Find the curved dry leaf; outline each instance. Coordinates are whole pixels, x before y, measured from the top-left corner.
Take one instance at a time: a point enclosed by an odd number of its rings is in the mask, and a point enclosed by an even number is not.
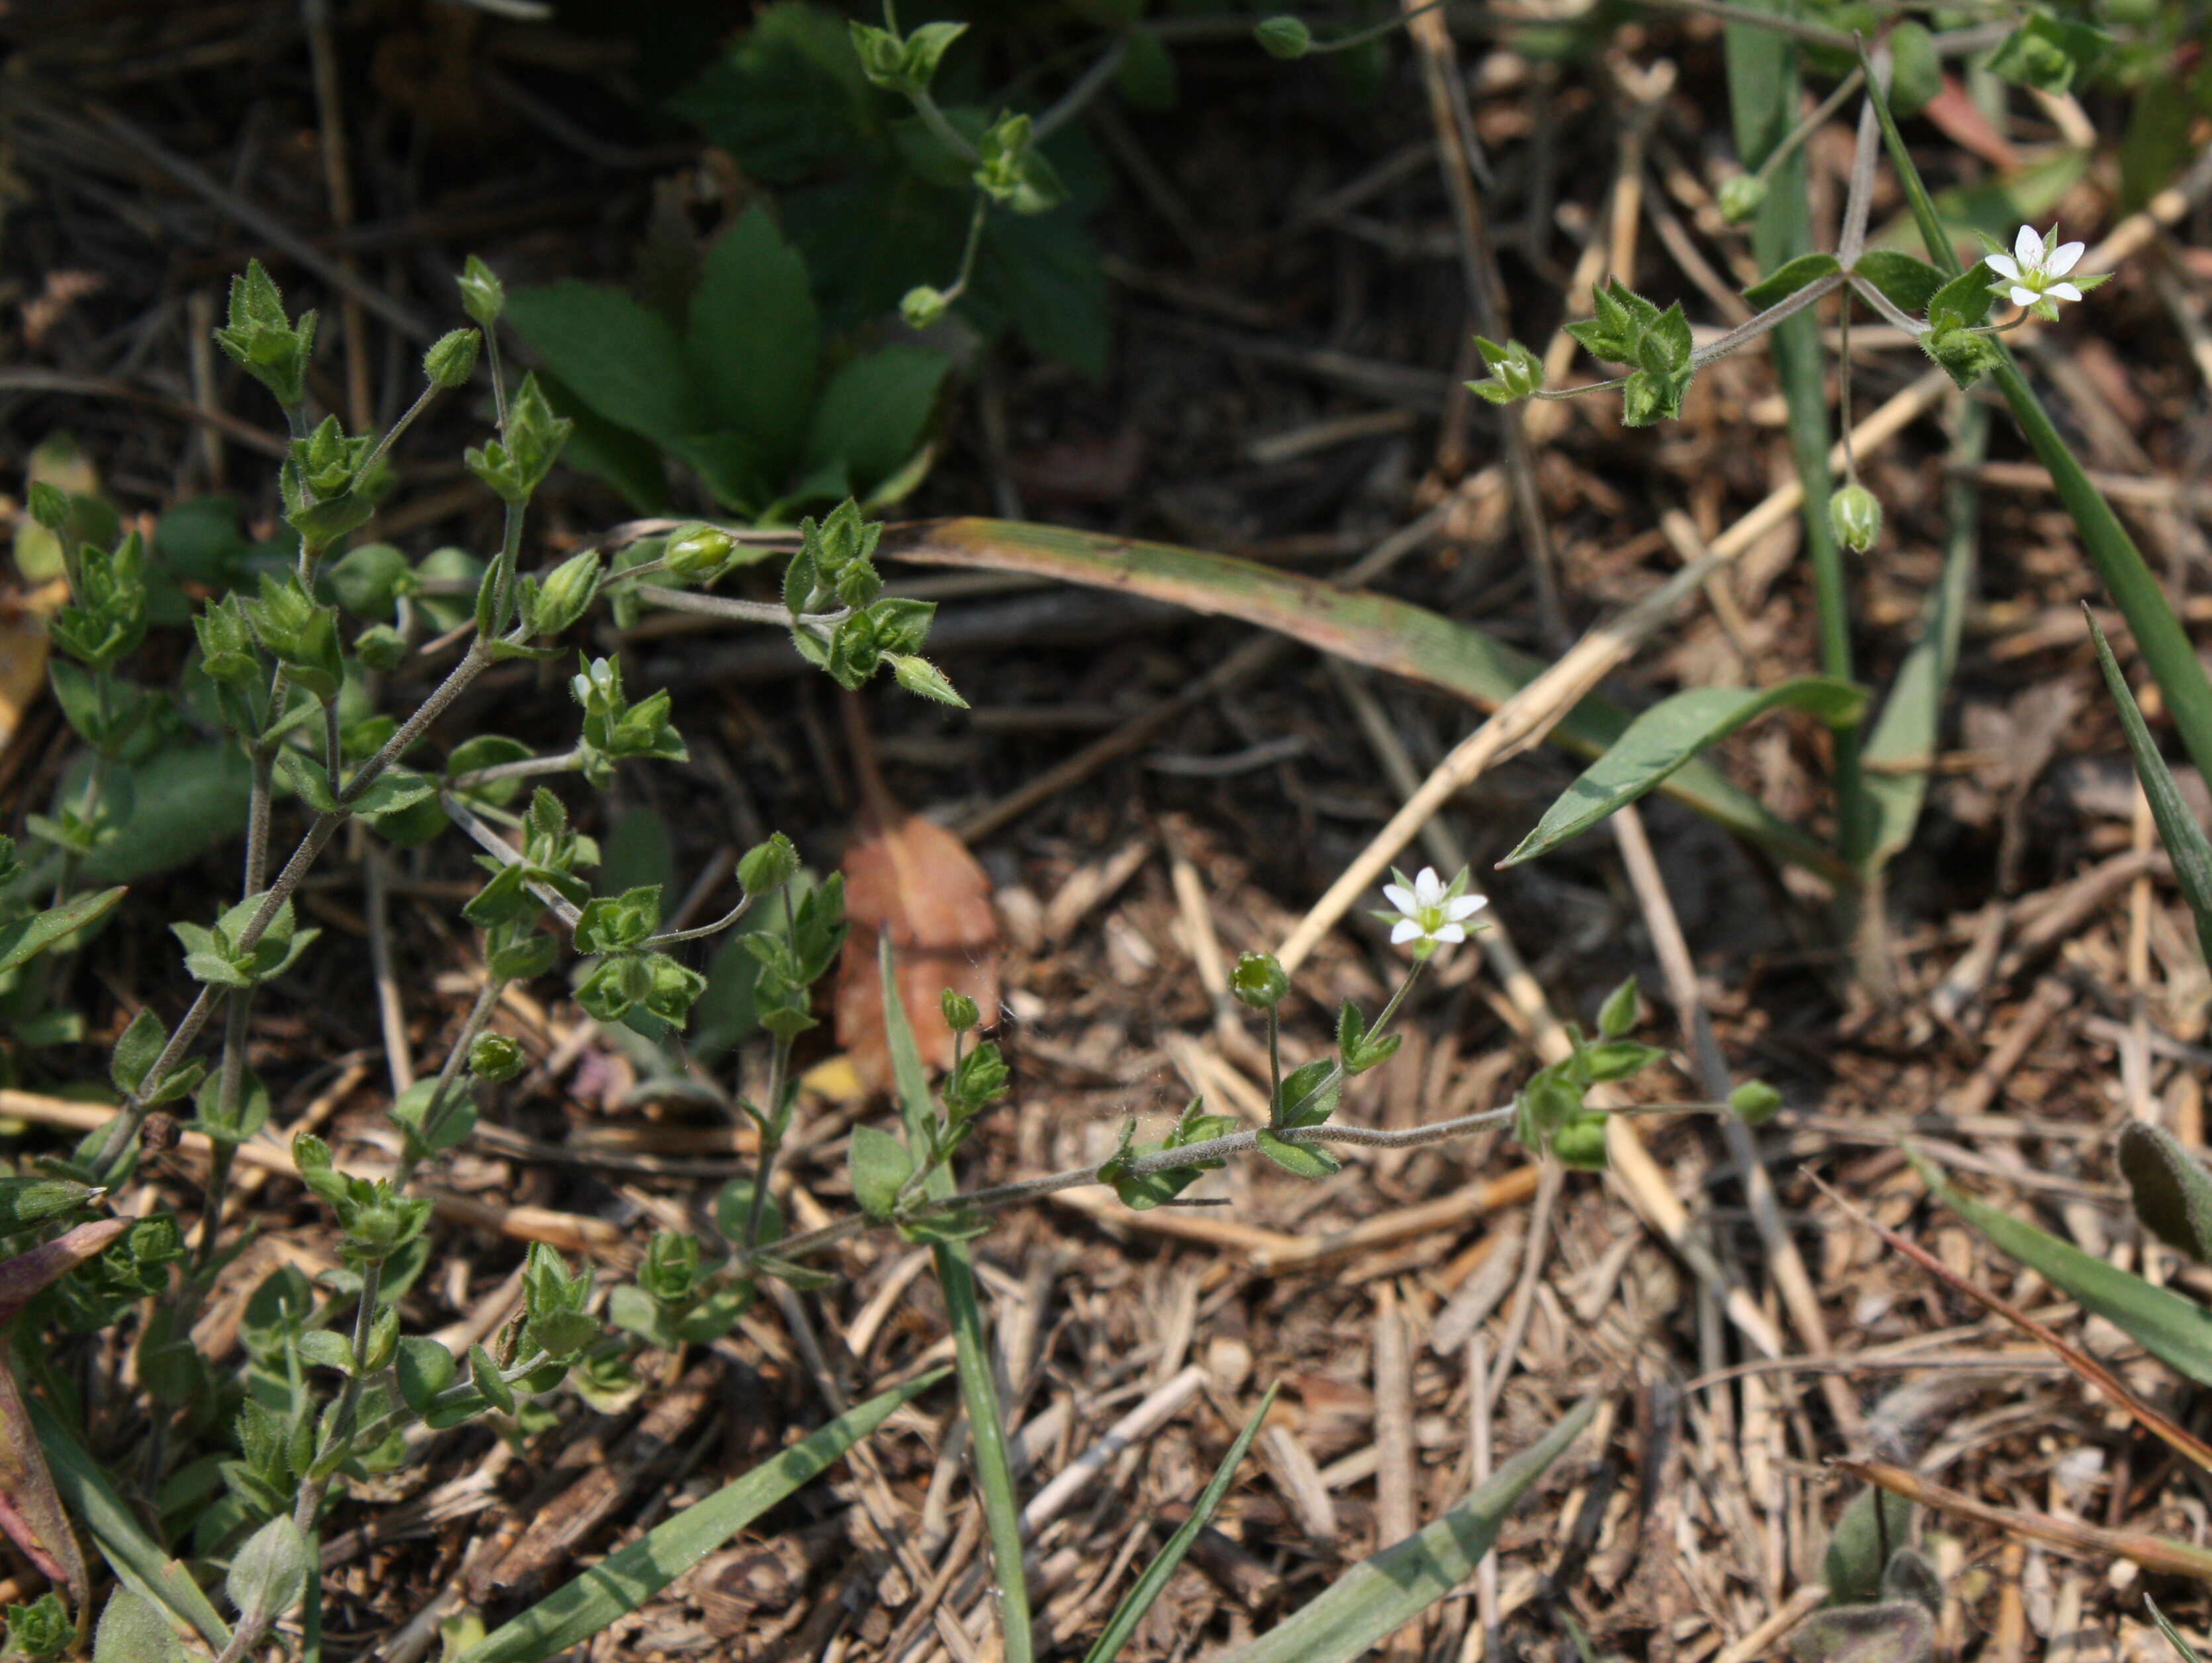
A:
[[[900,995],[925,1065],[942,1071],[952,1063],[954,1039],[941,1014],[939,998],[948,986],[975,1000],[987,1028],[994,1024],[999,997],[999,928],[987,876],[958,837],[920,815],[908,815],[888,828],[872,827],[852,845],[843,864],[848,932],[839,971],[835,1003],[836,1036],[866,1087],[873,1093],[888,1089],[891,1082],[877,957],[877,938],[887,929],[896,950],[896,973]]]

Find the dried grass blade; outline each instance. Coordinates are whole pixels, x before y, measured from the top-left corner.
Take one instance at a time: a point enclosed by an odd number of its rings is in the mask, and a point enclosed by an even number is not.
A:
[[[1885,1227],[1816,1177],[1813,1180],[1851,1217],[1875,1233],[1889,1247],[1910,1259],[1937,1279],[2046,1346],[2078,1375],[2106,1394],[2142,1427],[2205,1469],[2212,1472],[2212,1448],[2136,1395],[2118,1375],[2087,1352],[2007,1301],[1957,1273],[1909,1237]]]

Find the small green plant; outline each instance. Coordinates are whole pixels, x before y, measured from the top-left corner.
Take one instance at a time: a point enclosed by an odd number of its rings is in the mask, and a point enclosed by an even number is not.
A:
[[[720,507],[757,523],[786,524],[802,512],[857,495],[870,510],[896,502],[919,483],[931,458],[925,438],[948,363],[939,351],[905,343],[848,355],[834,365],[804,256],[785,241],[765,209],[752,207],[714,241],[682,318],[667,315],[617,289],[571,280],[508,295],[507,319],[540,357],[553,398],[581,422],[572,440],[576,461],[614,483],[641,511],[659,512],[669,499],[664,456],[684,464]]]
[[[769,1142],[789,1112],[788,1047],[843,932],[837,881],[791,899],[796,854],[775,836],[740,863],[741,901],[722,920],[695,930],[665,930],[657,885],[593,894],[599,849],[542,780],[564,773],[603,787],[620,766],[684,757],[668,693],[630,689],[617,657],[586,659],[569,683],[580,737],[554,755],[480,732],[426,767],[417,752],[433,720],[495,664],[564,656],[559,640],[597,603],[721,606],[787,631],[802,657],[855,689],[885,670],[918,692],[958,702],[949,680],[920,656],[932,609],[884,596],[872,559],[878,532],[851,501],[798,528],[778,602],[734,602],[700,592],[763,553],[705,525],[532,573],[522,561],[526,510],[572,433],[532,376],[509,385],[495,340],[505,299],[495,276],[472,259],[459,288],[474,323],[432,345],[419,398],[390,432],[356,435],[305,409],[314,315],[292,316],[258,264],[236,282],[218,344],[279,400],[292,436],[279,487],[290,543],[268,555],[245,547],[225,507],[145,541],[102,521],[96,498],[34,479],[27,523],[48,538],[69,593],[52,627],[52,689],[82,751],[25,848],[0,841],[0,994],[76,950],[125,890],[84,884],[104,858],[177,810],[139,788],[149,732],[243,759],[240,898],[171,925],[196,996],[172,1025],[148,1005],[125,1024],[108,1059],[116,1116],[39,1173],[0,1177],[0,1521],[57,1591],[10,1614],[11,1645],[45,1656],[76,1634],[92,1593],[70,1514],[125,1583],[101,1608],[93,1650],[106,1663],[183,1656],[179,1624],[221,1663],[252,1655],[281,1624],[318,1628],[310,1578],[327,1505],[339,1487],[408,1460],[408,1431],[490,1417],[513,1435],[545,1423],[544,1396],[568,1383],[602,1404],[641,1390],[631,1363],[647,1345],[710,1341],[738,1321],[782,1226],[760,1184],[723,1195],[724,1240],[663,1235],[613,1300],[614,1332],[587,1311],[593,1282],[540,1243],[529,1250],[519,1319],[463,1356],[403,1329],[398,1301],[429,1265],[431,1203],[416,1183],[471,1136],[481,1096],[520,1072],[520,1048],[489,1026],[501,992],[575,956],[575,998],[595,1019],[658,1036],[681,1029],[706,983],[682,952],[780,892],[785,929],[746,936],[763,961],[756,991],[780,1049],[769,1107],[745,1105]],[[438,1069],[389,1104],[398,1158],[371,1176],[348,1171],[314,1135],[291,1139],[293,1164],[336,1226],[339,1265],[316,1283],[289,1265],[255,1289],[243,1314],[243,1363],[218,1367],[192,1343],[194,1318],[241,1247],[216,1231],[240,1146],[263,1137],[272,1096],[246,1059],[252,1005],[318,946],[295,908],[299,885],[349,821],[397,844],[421,844],[457,829],[479,847],[487,879],[460,913],[477,932],[483,988]],[[353,541],[387,483],[390,448],[435,396],[470,382],[488,363],[498,426],[465,462],[506,511],[497,552],[410,563],[388,545]],[[520,1620],[525,1636],[596,1630],[819,1469],[927,1382],[868,1402],[641,1544],[651,1564],[614,1596],[596,1581],[562,1591]],[[131,1340],[150,1428],[133,1456],[145,1499],[131,1506],[86,1448],[102,1440],[40,1335],[108,1330],[144,1310]],[[214,1155],[196,1241],[173,1217],[100,1217],[139,1165],[156,1109],[206,1139]],[[183,622],[158,552],[165,541],[215,592],[190,616],[196,649],[173,686],[133,677],[155,610]],[[431,631],[465,644],[412,709],[379,708],[387,677],[416,670]],[[226,1617],[177,1561],[186,1555],[222,1572]],[[489,1656],[546,1656],[511,1627],[488,1640]],[[280,860],[280,811],[304,816],[305,831]]]

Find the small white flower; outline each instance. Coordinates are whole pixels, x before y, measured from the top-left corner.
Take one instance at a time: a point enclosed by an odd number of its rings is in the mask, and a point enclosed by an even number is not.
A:
[[[1384,885],[1383,895],[1395,911],[1376,913],[1376,917],[1393,926],[1390,939],[1394,944],[1413,944],[1416,956],[1426,958],[1441,944],[1463,943],[1468,932],[1467,923],[1488,903],[1486,896],[1464,892],[1468,874],[1463,871],[1447,885],[1431,867],[1425,867],[1410,883],[1402,872],[1392,870],[1395,883]]]
[[[2081,300],[2083,291],[2072,282],[2062,281],[2081,258],[2086,246],[2079,240],[2058,245],[2055,228],[2047,239],[2024,224],[2016,236],[2013,254],[1992,253],[1985,257],[1985,264],[2006,282],[2001,286],[2014,305],[2032,307],[2039,300]]]

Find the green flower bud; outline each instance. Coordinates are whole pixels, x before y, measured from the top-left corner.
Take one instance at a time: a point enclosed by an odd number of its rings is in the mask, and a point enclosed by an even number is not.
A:
[[[976,1027],[980,1020],[979,1008],[975,999],[948,987],[941,993],[940,1007],[946,1025],[956,1033],[964,1033]]]
[[[1607,1116],[1601,1113],[1575,1114],[1555,1132],[1551,1141],[1553,1151],[1564,1165],[1571,1168],[1602,1171],[1607,1165]]]
[[[1763,1081],[1751,1080],[1738,1085],[1729,1095],[1729,1108],[1747,1126],[1759,1126],[1772,1119],[1782,1105],[1782,1097],[1777,1089]]]
[[[34,521],[58,536],[64,532],[71,518],[72,509],[68,493],[47,481],[33,479],[28,485],[28,507]]]
[[[1310,30],[1300,18],[1291,15],[1279,15],[1262,21],[1254,28],[1255,41],[1271,56],[1285,62],[1300,58],[1311,51]]]
[[[909,289],[902,299],[900,305],[902,317],[908,327],[916,331],[926,329],[943,319],[950,303],[947,297],[941,290],[929,285],[920,285]]]
[[[595,549],[571,556],[539,584],[526,578],[522,610],[532,634],[549,636],[561,634],[577,621],[597,592],[600,572],[600,555]]]
[[[458,329],[442,337],[428,349],[422,361],[426,377],[435,387],[448,390],[463,385],[471,378],[483,338],[476,329]]]
[[[1831,496],[1828,506],[1830,525],[1838,542],[1855,552],[1863,552],[1872,546],[1881,532],[1883,510],[1873,493],[1863,485],[1853,482],[1837,489]]]
[[[747,896],[757,896],[781,887],[797,874],[800,862],[795,847],[779,831],[746,853],[738,865],[738,875],[742,890]]]
[[[388,671],[397,667],[406,653],[406,640],[397,629],[388,624],[374,624],[362,630],[353,640],[353,650],[364,667],[375,671]]]
[[[1230,977],[1231,990],[1239,1001],[1255,1010],[1270,1010],[1279,1004],[1290,988],[1287,975],[1279,961],[1272,955],[1261,952],[1242,953]]]
[[[505,1035],[489,1031],[479,1034],[471,1042],[468,1056],[468,1068],[475,1077],[494,1083],[511,1079],[526,1066],[526,1058],[520,1044]]]
[[[703,581],[719,575],[726,567],[738,545],[728,533],[716,527],[696,522],[678,528],[667,537],[662,551],[668,570],[688,580]]]
[[[1766,183],[1755,174],[1746,173],[1732,175],[1723,182],[1718,191],[1718,206],[1723,219],[1732,224],[1744,223],[1754,216],[1762,206],[1767,193]]]
[[[235,592],[210,604],[192,619],[202,652],[202,670],[211,680],[228,685],[242,686],[252,683],[262,674],[252,632],[246,620],[240,597]]]
[[[505,299],[503,286],[482,259],[472,254],[466,258],[464,273],[457,279],[465,311],[480,326],[489,329],[497,322],[503,312]]]

